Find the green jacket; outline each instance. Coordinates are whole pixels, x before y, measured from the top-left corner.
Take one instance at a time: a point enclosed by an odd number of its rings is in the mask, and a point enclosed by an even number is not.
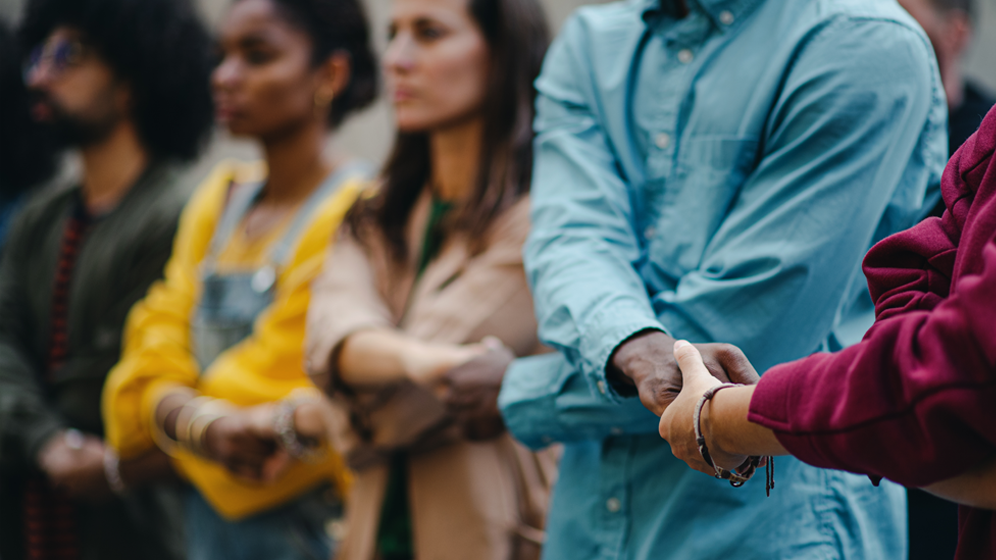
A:
[[[41,193],[24,208],[11,227],[0,264],[0,556],[5,560],[23,559],[23,487],[26,477],[37,469],[35,458],[44,442],[61,429],[70,427],[102,436],[100,400],[104,379],[120,356],[123,327],[129,310],[163,274],[181,211],[192,189],[177,166],[159,163],[151,165],[113,210],[97,219],[86,234],[73,271],[68,312],[69,352],[64,364],[45,382],[55,275],[65,224],[80,196],[80,188]],[[103,506],[78,504],[80,543],[84,559],[173,559],[183,557],[179,496],[175,488],[151,488],[132,492]]]

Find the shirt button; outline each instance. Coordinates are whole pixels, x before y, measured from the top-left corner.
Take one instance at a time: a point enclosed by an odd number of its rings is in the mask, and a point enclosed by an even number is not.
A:
[[[603,395],[606,394],[606,389],[605,382],[601,380],[597,382],[597,387],[598,389]]]
[[[623,434],[623,430],[621,428],[617,427],[611,427],[610,432],[614,435],[621,435]]]
[[[644,236],[647,241],[651,240],[655,237],[656,233],[656,228],[653,226],[648,226],[644,231]]]
[[[614,513],[620,511],[621,507],[621,503],[619,499],[613,497],[606,500],[606,508],[609,512]]]
[[[663,150],[669,147],[671,140],[671,136],[667,133],[659,133],[655,138],[655,144],[658,148]]]
[[[678,54],[678,58],[681,63],[686,64],[691,63],[694,58],[693,52],[689,49],[682,49]]]
[[[729,11],[722,11],[719,15],[720,22],[725,25],[731,25],[735,19],[733,14]]]

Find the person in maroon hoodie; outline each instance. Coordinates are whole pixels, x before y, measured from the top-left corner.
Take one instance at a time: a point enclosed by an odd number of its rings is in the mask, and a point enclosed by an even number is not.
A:
[[[960,504],[958,560],[996,558],[996,422],[996,122],[996,110],[989,111],[980,128],[952,157],[943,175],[942,190],[947,212],[879,242],[867,255],[863,267],[876,305],[877,321],[860,343],[834,354],[822,353],[772,368],[754,385],[724,387],[708,372],[694,346],[679,340],[674,347],[684,378],[683,390],[661,416],[660,433],[670,444],[675,455],[697,470],[714,475],[721,469],[736,469],[749,456],[792,454],[809,464],[870,475],[874,483],[883,477],[911,487],[920,487]],[[728,368],[751,369],[742,354],[729,360]],[[696,438],[696,419],[703,437]]]

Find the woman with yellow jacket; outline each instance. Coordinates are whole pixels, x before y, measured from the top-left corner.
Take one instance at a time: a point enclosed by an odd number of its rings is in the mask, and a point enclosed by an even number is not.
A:
[[[131,312],[126,331],[122,358],[105,385],[103,406],[108,440],[122,458],[136,456],[156,445],[174,456],[176,468],[192,485],[185,502],[189,559],[286,560],[328,558],[335,548],[325,528],[340,512],[345,469],[313,436],[323,432],[313,389],[302,367],[305,317],[310,298],[310,283],[323,265],[332,235],[366,179],[366,168],[325,153],[328,134],[350,112],[369,104],[376,92],[376,72],[364,14],[356,0],[236,0],[221,28],[221,60],[211,79],[219,117],[233,134],[258,139],[266,156],[265,166],[220,165],[186,207],[165,276]]]

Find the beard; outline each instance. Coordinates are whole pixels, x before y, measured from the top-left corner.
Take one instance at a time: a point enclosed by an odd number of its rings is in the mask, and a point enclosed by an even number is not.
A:
[[[32,92],[32,105],[42,104],[49,110],[49,116],[40,125],[47,129],[60,149],[75,148],[83,148],[101,143],[107,139],[120,122],[122,117],[114,109],[109,99],[104,103],[96,103],[87,110],[74,114],[67,110],[53,98],[43,92]]]

